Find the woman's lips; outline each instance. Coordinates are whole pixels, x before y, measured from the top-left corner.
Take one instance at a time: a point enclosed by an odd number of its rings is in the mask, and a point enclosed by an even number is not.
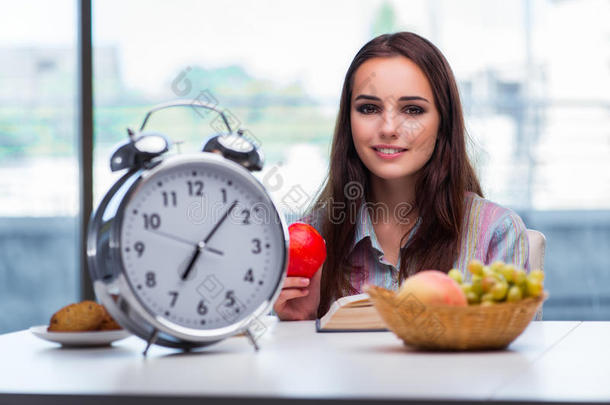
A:
[[[380,151],[375,148],[373,148],[373,149],[377,155],[381,158],[386,159],[394,159],[400,156],[406,152],[409,150],[407,149],[403,149],[397,152],[393,153],[385,153]]]

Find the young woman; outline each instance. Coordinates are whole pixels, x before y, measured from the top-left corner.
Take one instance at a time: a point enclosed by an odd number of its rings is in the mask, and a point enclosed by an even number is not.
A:
[[[516,213],[484,199],[479,182],[467,156],[464,120],[456,82],[448,62],[432,43],[413,33],[401,32],[376,37],[359,50],[346,73],[332,145],[328,178],[320,195],[302,221],[310,223],[326,238],[327,261],[311,280],[295,277],[287,277],[274,309],[281,320],[313,319],[324,314],[334,300],[342,296],[360,293],[364,284],[380,285],[395,290],[405,278],[423,269],[436,269],[446,272],[454,267],[460,269],[467,279],[466,265],[472,258],[487,263],[502,260],[529,270],[527,233],[522,220]]]

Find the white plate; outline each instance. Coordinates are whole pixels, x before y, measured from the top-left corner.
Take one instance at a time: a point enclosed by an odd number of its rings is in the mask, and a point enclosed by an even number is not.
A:
[[[59,343],[65,346],[102,346],[109,345],[113,342],[130,336],[129,332],[123,329],[119,330],[98,331],[84,332],[48,332],[47,329],[48,325],[40,325],[38,326],[34,326],[29,329],[35,336],[48,341]]]

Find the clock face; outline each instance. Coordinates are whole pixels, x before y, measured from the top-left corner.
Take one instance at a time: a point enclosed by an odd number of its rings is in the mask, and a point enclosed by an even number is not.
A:
[[[164,322],[192,329],[216,329],[226,327],[244,319],[272,297],[282,279],[286,257],[286,245],[282,224],[267,194],[247,175],[214,161],[187,161],[165,167],[154,172],[137,185],[124,209],[120,232],[121,256],[126,277],[137,298],[150,314]]]

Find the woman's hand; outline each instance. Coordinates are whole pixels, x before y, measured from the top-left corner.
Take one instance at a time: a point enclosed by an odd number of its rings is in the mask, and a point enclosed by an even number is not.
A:
[[[274,305],[274,309],[280,320],[311,320],[316,318],[317,310],[320,300],[320,284],[322,269],[321,267],[311,279],[300,277],[288,277],[286,278],[280,294]]]

